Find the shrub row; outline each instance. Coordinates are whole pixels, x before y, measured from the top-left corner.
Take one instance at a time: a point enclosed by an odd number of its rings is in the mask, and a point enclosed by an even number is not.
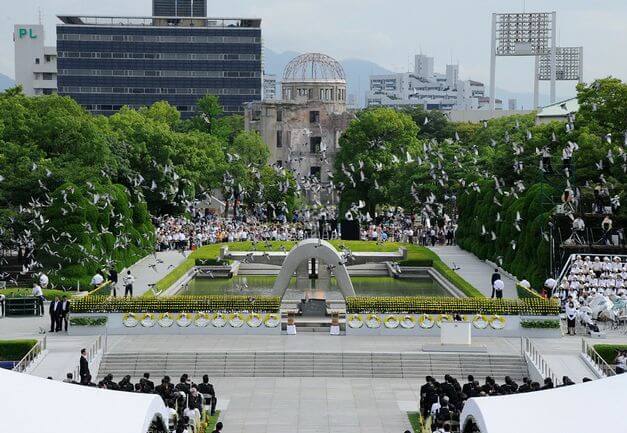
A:
[[[560,320],[554,320],[548,319],[546,320],[525,320],[521,321],[521,327],[531,329],[556,329],[560,328]]]
[[[29,339],[27,340],[0,340],[0,361],[20,361],[33,347],[38,341],[33,339]]]
[[[76,300],[72,306],[72,311],[78,313],[117,313],[158,312],[184,312],[207,311],[240,311],[273,312],[279,311],[281,301],[280,297],[267,296],[254,298],[245,296],[214,295],[216,296],[189,296],[122,298],[116,298],[97,296]]]
[[[3,295],[7,298],[11,298],[32,297],[32,288],[16,288],[14,289],[4,289],[0,290],[0,295]],[[47,289],[42,290],[44,296],[47,300],[52,301],[57,295],[60,299],[64,296],[71,298],[76,292],[65,291],[61,290]]]
[[[516,284],[516,288],[518,296],[518,298],[523,299],[543,299],[541,295],[533,289],[529,289],[519,284]]]
[[[601,357],[613,368],[615,367],[614,363],[614,359],[615,359],[618,351],[623,351],[627,350],[627,345],[607,344],[598,344],[593,347]]]
[[[542,299],[524,299],[520,300],[506,299],[470,298],[434,297],[346,297],[347,313],[450,313],[473,314],[522,315],[559,315],[559,303]]]
[[[98,316],[94,317],[70,317],[69,321],[71,326],[104,326],[107,322],[108,318],[105,316]]]

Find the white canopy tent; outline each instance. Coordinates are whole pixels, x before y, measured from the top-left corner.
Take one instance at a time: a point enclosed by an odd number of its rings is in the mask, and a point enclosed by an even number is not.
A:
[[[625,416],[625,403],[627,396],[627,373],[603,379],[548,390],[503,396],[472,398],[467,401],[460,417],[463,432],[468,421],[473,420],[481,433],[516,433],[595,432],[600,431],[627,432],[627,416]],[[599,403],[595,410],[590,406],[594,401]],[[578,412],[577,408],[591,408]]]
[[[37,377],[0,368],[0,431],[15,433],[114,433],[146,433],[155,417],[160,417],[165,428],[168,421],[168,410],[159,396],[155,395],[106,390],[61,382]]]

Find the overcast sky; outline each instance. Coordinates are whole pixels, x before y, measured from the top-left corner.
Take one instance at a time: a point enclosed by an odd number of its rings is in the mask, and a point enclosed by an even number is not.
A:
[[[208,16],[262,17],[264,46],[275,51],[323,52],[339,59],[358,58],[370,60],[394,71],[407,70],[414,53],[421,52],[435,57],[435,70],[442,71],[446,63],[460,63],[460,78],[470,78],[487,82],[489,77],[490,26],[492,12],[544,11],[557,11],[558,46],[584,46],[584,76],[586,80],[612,75],[627,81],[627,0],[450,0],[446,1],[398,0],[208,0]],[[14,77],[12,32],[14,24],[37,23],[40,8],[46,28],[48,44],[55,44],[56,14],[123,15],[150,15],[152,0],[0,0],[2,4],[0,51],[0,72]],[[511,91],[528,92],[532,90],[533,62],[531,58],[502,58],[497,59],[497,86]],[[548,83],[541,90],[548,93]]]

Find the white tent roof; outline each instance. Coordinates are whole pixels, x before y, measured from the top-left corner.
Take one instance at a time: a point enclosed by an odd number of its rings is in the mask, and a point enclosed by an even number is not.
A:
[[[627,373],[612,377],[549,390],[503,396],[472,398],[467,401],[460,418],[464,427],[468,417],[472,417],[482,433],[498,433],[591,432],[600,431],[627,432],[627,416],[625,416],[625,399],[627,395]],[[597,409],[577,412],[577,408],[591,408],[591,402],[601,402]]]
[[[164,422],[168,422],[168,410],[159,396],[155,395],[106,390],[61,382],[6,370],[0,368],[0,430],[13,433],[33,433],[37,432],[62,433],[146,433],[155,415],[160,414]]]

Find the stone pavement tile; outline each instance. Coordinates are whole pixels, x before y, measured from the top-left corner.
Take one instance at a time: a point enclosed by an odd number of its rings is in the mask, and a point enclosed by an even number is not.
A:
[[[361,433],[361,430],[359,426],[330,426],[329,431],[329,433]]]
[[[331,427],[344,426],[359,426],[359,422],[356,414],[350,413],[346,413],[342,414],[333,414],[329,415],[329,424]]]

